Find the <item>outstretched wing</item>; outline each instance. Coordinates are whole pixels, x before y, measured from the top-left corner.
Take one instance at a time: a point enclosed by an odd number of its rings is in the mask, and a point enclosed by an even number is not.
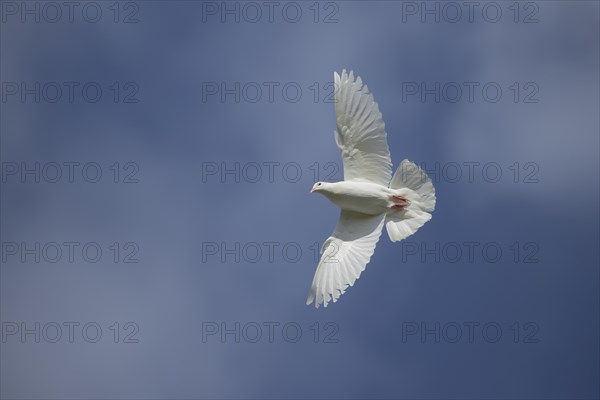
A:
[[[342,155],[344,170],[344,180],[366,181],[380,184],[387,187],[392,176],[391,161],[384,124],[377,104],[368,89],[367,85],[363,85],[360,76],[355,79],[352,71],[348,75],[344,69],[341,76],[335,73],[335,98],[336,124],[335,139]]]
[[[322,304],[326,307],[332,299],[334,303],[345,291],[348,286],[352,286],[365,268],[374,252],[377,243],[381,234],[385,218],[385,214],[373,216],[342,210],[338,223],[331,237],[326,240],[321,250],[321,258],[315,273],[307,301],[307,306],[314,301],[317,308]]]

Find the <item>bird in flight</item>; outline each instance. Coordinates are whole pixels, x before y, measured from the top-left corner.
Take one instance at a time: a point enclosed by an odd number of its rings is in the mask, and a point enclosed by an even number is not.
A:
[[[307,306],[313,302],[317,308],[322,304],[326,307],[330,301],[336,302],[349,286],[353,285],[365,268],[373,254],[384,225],[392,242],[399,241],[413,234],[430,219],[436,203],[435,191],[432,182],[418,166],[407,160],[402,161],[393,176],[391,160],[384,123],[378,107],[367,87],[357,75],[356,80],[352,71],[348,75],[344,69],[340,77],[336,71],[334,85],[336,120],[335,141],[342,155],[344,174],[344,182],[316,182],[310,192],[320,193],[342,209],[335,231],[324,243],[321,249],[321,257],[314,276],[307,301]]]

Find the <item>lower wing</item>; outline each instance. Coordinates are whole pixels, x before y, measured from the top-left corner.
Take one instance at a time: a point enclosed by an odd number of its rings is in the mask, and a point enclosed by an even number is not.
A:
[[[377,243],[381,234],[386,215],[371,216],[342,210],[338,223],[331,237],[326,240],[321,250],[321,258],[317,267],[307,301],[307,306],[314,301],[317,308],[322,304],[326,307],[330,301],[336,302],[339,297],[343,294],[348,286],[352,286],[365,268],[374,252]]]

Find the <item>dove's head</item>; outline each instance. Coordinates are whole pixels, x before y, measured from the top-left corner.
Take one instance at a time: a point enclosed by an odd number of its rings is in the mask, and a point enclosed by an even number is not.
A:
[[[316,192],[318,192],[326,190],[327,184],[326,182],[316,182],[312,188],[311,191],[311,193]]]

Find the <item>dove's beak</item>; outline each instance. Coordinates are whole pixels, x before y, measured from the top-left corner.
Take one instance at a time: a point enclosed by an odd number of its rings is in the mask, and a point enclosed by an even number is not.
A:
[[[313,187],[310,191],[310,193],[313,193],[315,190]]]

